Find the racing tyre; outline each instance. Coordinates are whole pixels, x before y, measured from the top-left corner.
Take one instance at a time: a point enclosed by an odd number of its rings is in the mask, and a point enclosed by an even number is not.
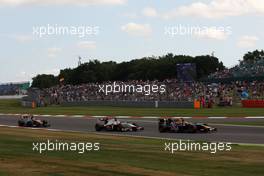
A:
[[[159,127],[159,132],[162,133],[166,132],[166,129],[163,127]]]
[[[19,120],[18,122],[18,126],[23,127],[25,126],[25,122],[23,120]]]
[[[49,127],[50,126],[46,120],[43,120],[43,127]]]
[[[137,127],[132,127],[132,131],[135,131],[133,132],[137,131]]]
[[[102,130],[102,126],[98,124],[95,125],[95,130],[97,131],[101,131]]]
[[[122,131],[122,126],[120,125],[114,125],[113,127],[113,131]]]

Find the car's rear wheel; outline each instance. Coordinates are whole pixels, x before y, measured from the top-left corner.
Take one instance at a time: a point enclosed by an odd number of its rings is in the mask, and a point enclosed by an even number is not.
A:
[[[114,125],[113,129],[114,129],[114,131],[123,131],[123,129],[126,129],[122,127],[121,125]],[[125,130],[124,130],[125,131]]]
[[[23,127],[25,126],[25,122],[23,120],[19,120],[18,122],[18,126]]]
[[[185,126],[187,134],[188,133],[196,133],[197,131],[197,127],[193,125],[189,124],[186,126]]]
[[[159,127],[159,132],[162,133],[166,132],[166,128],[162,127]]]
[[[137,131],[137,127],[132,127],[132,131]]]
[[[102,129],[101,125],[97,124],[95,126],[95,130],[97,131],[101,131]]]

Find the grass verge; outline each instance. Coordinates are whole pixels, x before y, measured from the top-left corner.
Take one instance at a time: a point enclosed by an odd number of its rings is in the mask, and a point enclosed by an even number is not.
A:
[[[263,161],[264,152],[263,147],[253,146],[233,146],[231,151],[227,152],[219,152],[215,154],[211,154],[207,152],[178,152],[174,154],[170,154],[164,151],[164,141],[156,139],[146,139],[130,137],[122,137],[82,133],[60,132],[55,132],[40,130],[34,130],[14,128],[0,127],[0,176],[9,175],[15,175],[58,176],[66,175],[84,176],[113,176],[111,175],[119,176],[123,175],[132,176],[143,176],[161,175],[168,176],[177,175],[182,176],[197,175],[206,175],[223,176],[221,175],[246,176],[251,175],[258,176],[262,176],[264,172],[264,159]],[[72,142],[101,142],[100,152],[91,152],[83,154],[78,154],[75,152],[49,152],[40,154],[32,150],[32,142],[42,142],[48,140],[46,139]]]

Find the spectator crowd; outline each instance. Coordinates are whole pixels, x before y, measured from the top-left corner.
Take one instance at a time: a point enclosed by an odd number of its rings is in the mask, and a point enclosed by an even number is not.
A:
[[[264,58],[260,59],[251,61],[240,61],[240,64],[236,66],[229,69],[225,69],[214,73],[209,75],[208,78],[211,79],[217,79],[230,78],[249,77],[255,77],[264,76]]]
[[[44,91],[43,96],[47,99],[49,104],[59,104],[65,102],[78,102],[94,100],[105,100],[122,101],[126,100],[133,101],[187,101],[200,100],[202,106],[212,106],[212,104],[217,104],[220,106],[232,106],[234,100],[239,99],[260,99],[264,98],[264,81],[259,82],[257,81],[250,82],[244,81],[238,81],[227,84],[217,83],[210,83],[210,84],[199,82],[185,82],[187,83],[180,82],[175,79],[169,79],[162,81],[132,81],[124,82],[118,81],[117,84],[127,84],[132,85],[136,84],[147,85],[165,85],[167,90],[163,93],[158,92],[154,92],[149,95],[145,95],[141,93],[133,92],[127,92],[111,93],[107,95],[99,91],[99,85],[104,84],[111,84],[111,82],[100,83],[93,83],[78,85],[60,85],[46,89]]]
[[[7,95],[18,95],[19,93],[19,86],[11,84],[4,84],[0,85],[0,96]]]

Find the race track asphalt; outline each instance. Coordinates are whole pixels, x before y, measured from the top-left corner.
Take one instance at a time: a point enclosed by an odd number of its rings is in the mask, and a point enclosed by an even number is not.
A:
[[[255,121],[264,122],[264,119],[256,119],[234,118],[228,118],[226,119],[188,119],[188,121],[193,122],[202,122],[207,123],[212,126],[217,128],[219,130],[215,133],[203,134],[199,133],[193,134],[171,133],[159,133],[158,128],[158,119],[119,119],[122,121],[137,122],[139,125],[144,127],[146,129],[144,131],[136,132],[98,132],[101,133],[117,134],[139,136],[153,137],[175,139],[180,139],[201,141],[212,142],[227,142],[236,143],[259,144],[264,144],[264,127],[237,126],[227,125],[217,125],[222,123],[227,122]],[[94,126],[97,120],[93,118],[82,118],[74,117],[76,118],[64,117],[38,117],[36,118],[48,120],[51,125],[50,129],[53,129],[69,131],[90,132],[95,132]],[[17,125],[18,116],[14,116],[0,115],[0,125],[4,125],[15,126]]]

